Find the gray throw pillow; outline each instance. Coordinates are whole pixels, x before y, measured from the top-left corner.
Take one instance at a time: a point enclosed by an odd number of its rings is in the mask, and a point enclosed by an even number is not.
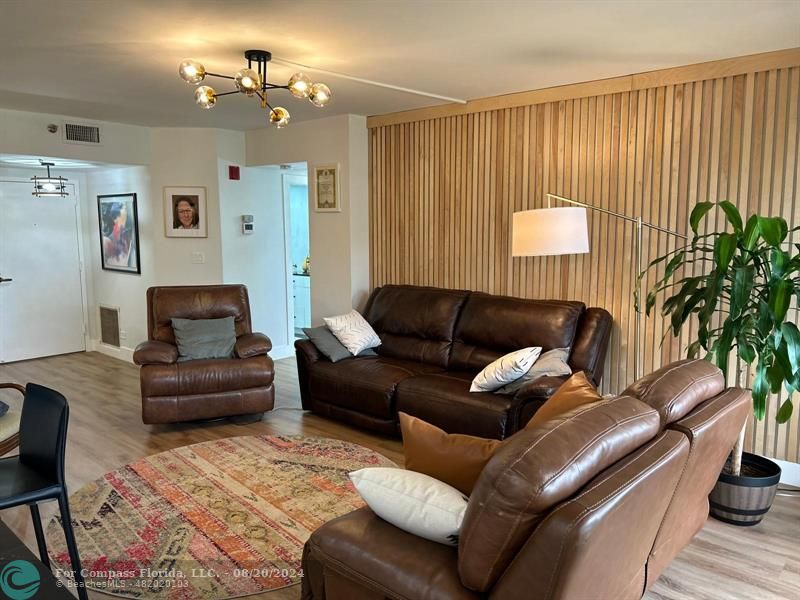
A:
[[[175,318],[171,320],[179,353],[179,361],[201,359],[232,358],[236,339],[234,317],[226,317],[218,319],[189,319]]]
[[[303,331],[316,348],[332,362],[336,362],[353,356],[347,349],[333,334],[325,325],[312,328],[304,328]],[[358,357],[375,356],[377,355],[375,351],[371,349],[367,349],[358,354]]]
[[[0,401],[0,417],[4,416],[8,411],[9,409],[9,405],[4,402]]]
[[[496,393],[505,394],[514,394],[524,385],[532,380],[547,376],[555,376],[572,375],[572,370],[568,363],[570,352],[570,348],[558,348],[542,353],[533,365],[523,376],[499,389]]]

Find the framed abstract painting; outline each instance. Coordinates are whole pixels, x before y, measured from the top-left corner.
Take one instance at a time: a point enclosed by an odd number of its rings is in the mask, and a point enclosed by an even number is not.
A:
[[[129,194],[98,195],[98,215],[101,252],[101,265],[103,269],[137,274],[141,273],[139,245],[139,234],[137,204],[137,196],[134,192]]]

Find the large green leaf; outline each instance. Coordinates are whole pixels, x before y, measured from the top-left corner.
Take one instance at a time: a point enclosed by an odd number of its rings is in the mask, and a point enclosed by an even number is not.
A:
[[[792,283],[786,280],[781,280],[774,283],[770,288],[768,301],[769,305],[775,325],[783,323],[790,304],[792,295],[794,291]]]
[[[780,217],[757,217],[758,221],[758,227],[761,235],[770,246],[779,246],[783,241],[788,233],[788,225],[784,219]]]
[[[757,243],[760,233],[758,225],[758,219],[757,215],[753,215],[748,218],[743,235],[743,244],[747,250],[753,250]]]
[[[790,322],[784,322],[781,326],[782,337],[787,349],[787,356],[793,373],[800,371],[800,331],[794,323]]]
[[[768,385],[766,373],[766,368],[763,364],[759,364],[756,373],[753,384],[752,392],[754,413],[758,420],[762,420],[766,412],[766,399],[768,392]]]
[[[717,269],[721,274],[727,270],[736,249],[737,241],[737,235],[729,233],[721,233],[715,242],[714,251],[714,257],[717,265]]]
[[[742,233],[743,223],[741,215],[739,211],[735,205],[728,201],[722,201],[718,203],[726,215],[728,221],[737,233]]]
[[[751,264],[744,267],[735,268],[733,288],[731,296],[731,318],[738,319],[748,302],[755,282],[755,269]]]
[[[771,250],[770,255],[770,264],[772,273],[771,274],[773,279],[780,279],[787,273],[790,265],[790,257],[788,253],[776,247]]]
[[[776,418],[777,422],[782,424],[788,422],[791,417],[793,410],[793,406],[791,398],[787,398],[782,404],[779,409]]]
[[[698,233],[699,223],[708,212],[713,208],[714,204],[711,202],[699,202],[694,207],[690,215],[690,227],[696,236]]]

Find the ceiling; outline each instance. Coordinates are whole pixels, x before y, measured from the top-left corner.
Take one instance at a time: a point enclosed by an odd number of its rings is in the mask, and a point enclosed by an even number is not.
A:
[[[263,48],[286,60],[455,98],[469,99],[603,78],[692,63],[800,46],[800,2],[793,0],[593,1],[453,0],[315,1],[175,0],[1,0],[0,11],[0,107],[155,126],[215,127],[244,130],[266,126],[266,120],[254,99],[238,95],[219,99],[217,106],[208,112],[193,105],[192,88],[177,76],[177,65],[184,57],[196,58],[212,71],[232,74],[245,63],[241,53],[248,48]],[[278,91],[271,97],[291,111],[294,122],[344,113],[372,115],[441,103],[433,99],[362,84],[312,72],[311,78],[329,83],[335,97],[323,110]],[[272,65],[270,81],[284,83],[296,69]]]

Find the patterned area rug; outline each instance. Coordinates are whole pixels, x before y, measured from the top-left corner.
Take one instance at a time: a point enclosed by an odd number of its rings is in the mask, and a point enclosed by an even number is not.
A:
[[[96,590],[129,598],[176,600],[220,600],[250,595],[300,583],[302,546],[314,530],[327,521],[364,505],[347,477],[347,472],[369,466],[395,466],[390,460],[366,448],[351,443],[325,438],[268,436],[246,436],[201,443],[150,456],[123,467],[80,489],[70,497],[73,522],[87,585]],[[46,531],[51,555],[58,568],[69,569],[69,559],[59,523],[52,519]]]

